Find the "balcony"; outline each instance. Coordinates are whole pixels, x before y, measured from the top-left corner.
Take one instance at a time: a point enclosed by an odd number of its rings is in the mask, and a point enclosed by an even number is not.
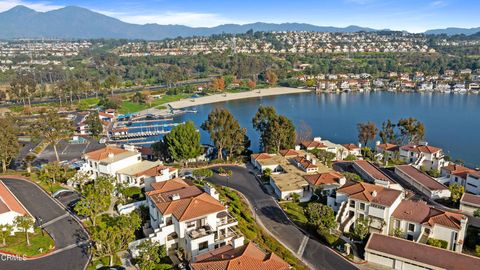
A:
[[[232,238],[236,238],[241,236],[241,234],[235,230],[231,228],[227,228],[229,229],[226,229],[225,233],[223,233],[217,232],[216,239],[215,237],[215,242],[223,241]]]
[[[205,225],[192,230],[191,230],[186,233],[189,238],[193,240],[194,239],[196,239],[204,237],[210,235],[214,233],[212,229],[209,225]]]
[[[229,226],[237,225],[238,223],[238,222],[234,217],[229,214],[225,212],[222,212],[217,215],[217,228],[222,226],[231,225]]]

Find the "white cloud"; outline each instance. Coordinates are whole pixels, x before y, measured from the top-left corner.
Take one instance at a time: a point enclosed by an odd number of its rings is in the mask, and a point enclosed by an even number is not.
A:
[[[35,3],[27,1],[19,0],[0,0],[0,12],[2,12],[10,9],[18,5],[23,5],[28,7],[37,11],[43,12],[58,9],[63,7],[63,6],[52,4],[49,2],[37,2]]]
[[[364,5],[369,4],[375,1],[376,0],[344,0],[348,3],[351,3],[360,5]]]
[[[230,23],[241,23],[241,22],[232,20],[213,13],[180,12],[165,12],[156,14],[134,15],[124,13],[99,11],[99,12],[109,16],[115,17],[123,21],[131,23],[140,24],[154,23],[161,24],[177,24],[196,27],[210,27]]]
[[[444,1],[438,0],[440,1],[434,1],[430,3],[430,6],[435,8],[444,7],[448,4]]]

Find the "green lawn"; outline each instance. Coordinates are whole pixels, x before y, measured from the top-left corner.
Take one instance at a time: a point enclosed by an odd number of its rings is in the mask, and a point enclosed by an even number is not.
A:
[[[128,113],[133,113],[150,108],[155,107],[159,109],[164,109],[167,107],[165,106],[160,106],[163,104],[180,100],[186,98],[187,98],[192,95],[183,93],[182,94],[172,95],[165,95],[162,97],[158,99],[153,100],[149,106],[149,104],[137,103],[129,101],[123,101],[121,106],[119,110],[119,112],[123,114]]]
[[[27,245],[25,235],[24,233],[18,232],[13,236],[7,237],[6,242],[7,245],[4,247],[0,247],[0,250],[3,251],[13,253],[19,255],[33,256],[43,254],[49,251],[54,248],[54,240],[46,233],[44,233],[43,236],[40,228],[36,228],[34,233],[29,233],[30,241],[30,246]],[[42,249],[42,252],[39,250]]]
[[[304,225],[305,227],[308,221],[306,216],[305,215],[304,208],[301,204],[292,202],[281,202],[280,205],[282,208],[292,221],[303,227]]]

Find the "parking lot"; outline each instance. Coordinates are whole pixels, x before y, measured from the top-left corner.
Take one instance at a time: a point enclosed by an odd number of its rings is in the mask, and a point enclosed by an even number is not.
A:
[[[87,143],[80,144],[76,144],[70,143],[66,141],[62,141],[57,144],[57,150],[61,161],[70,161],[75,159],[79,160],[84,153],[96,150],[105,146],[94,139],[89,137],[84,137],[87,141]],[[48,162],[55,161],[56,159],[55,153],[52,146],[50,144],[43,152],[38,155],[37,159],[44,162]]]

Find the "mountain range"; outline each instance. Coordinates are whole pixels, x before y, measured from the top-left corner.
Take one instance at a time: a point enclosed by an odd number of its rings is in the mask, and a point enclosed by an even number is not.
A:
[[[81,7],[69,6],[59,9],[46,12],[39,12],[24,6],[19,5],[0,14],[0,39],[37,38],[79,39],[86,38],[114,38],[135,39],[156,40],[168,38],[195,36],[206,36],[214,34],[229,33],[233,34],[244,33],[251,29],[255,31],[304,31],[327,32],[339,32],[380,31],[375,29],[357,26],[339,27],[323,26],[301,23],[287,23],[277,24],[260,22],[242,25],[234,24],[226,24],[213,27],[191,27],[180,25],[169,25],[149,24],[141,25],[128,23]],[[472,29],[449,28],[442,30],[431,30],[433,34],[445,33],[450,34],[468,33],[472,34],[478,32],[480,28]]]

